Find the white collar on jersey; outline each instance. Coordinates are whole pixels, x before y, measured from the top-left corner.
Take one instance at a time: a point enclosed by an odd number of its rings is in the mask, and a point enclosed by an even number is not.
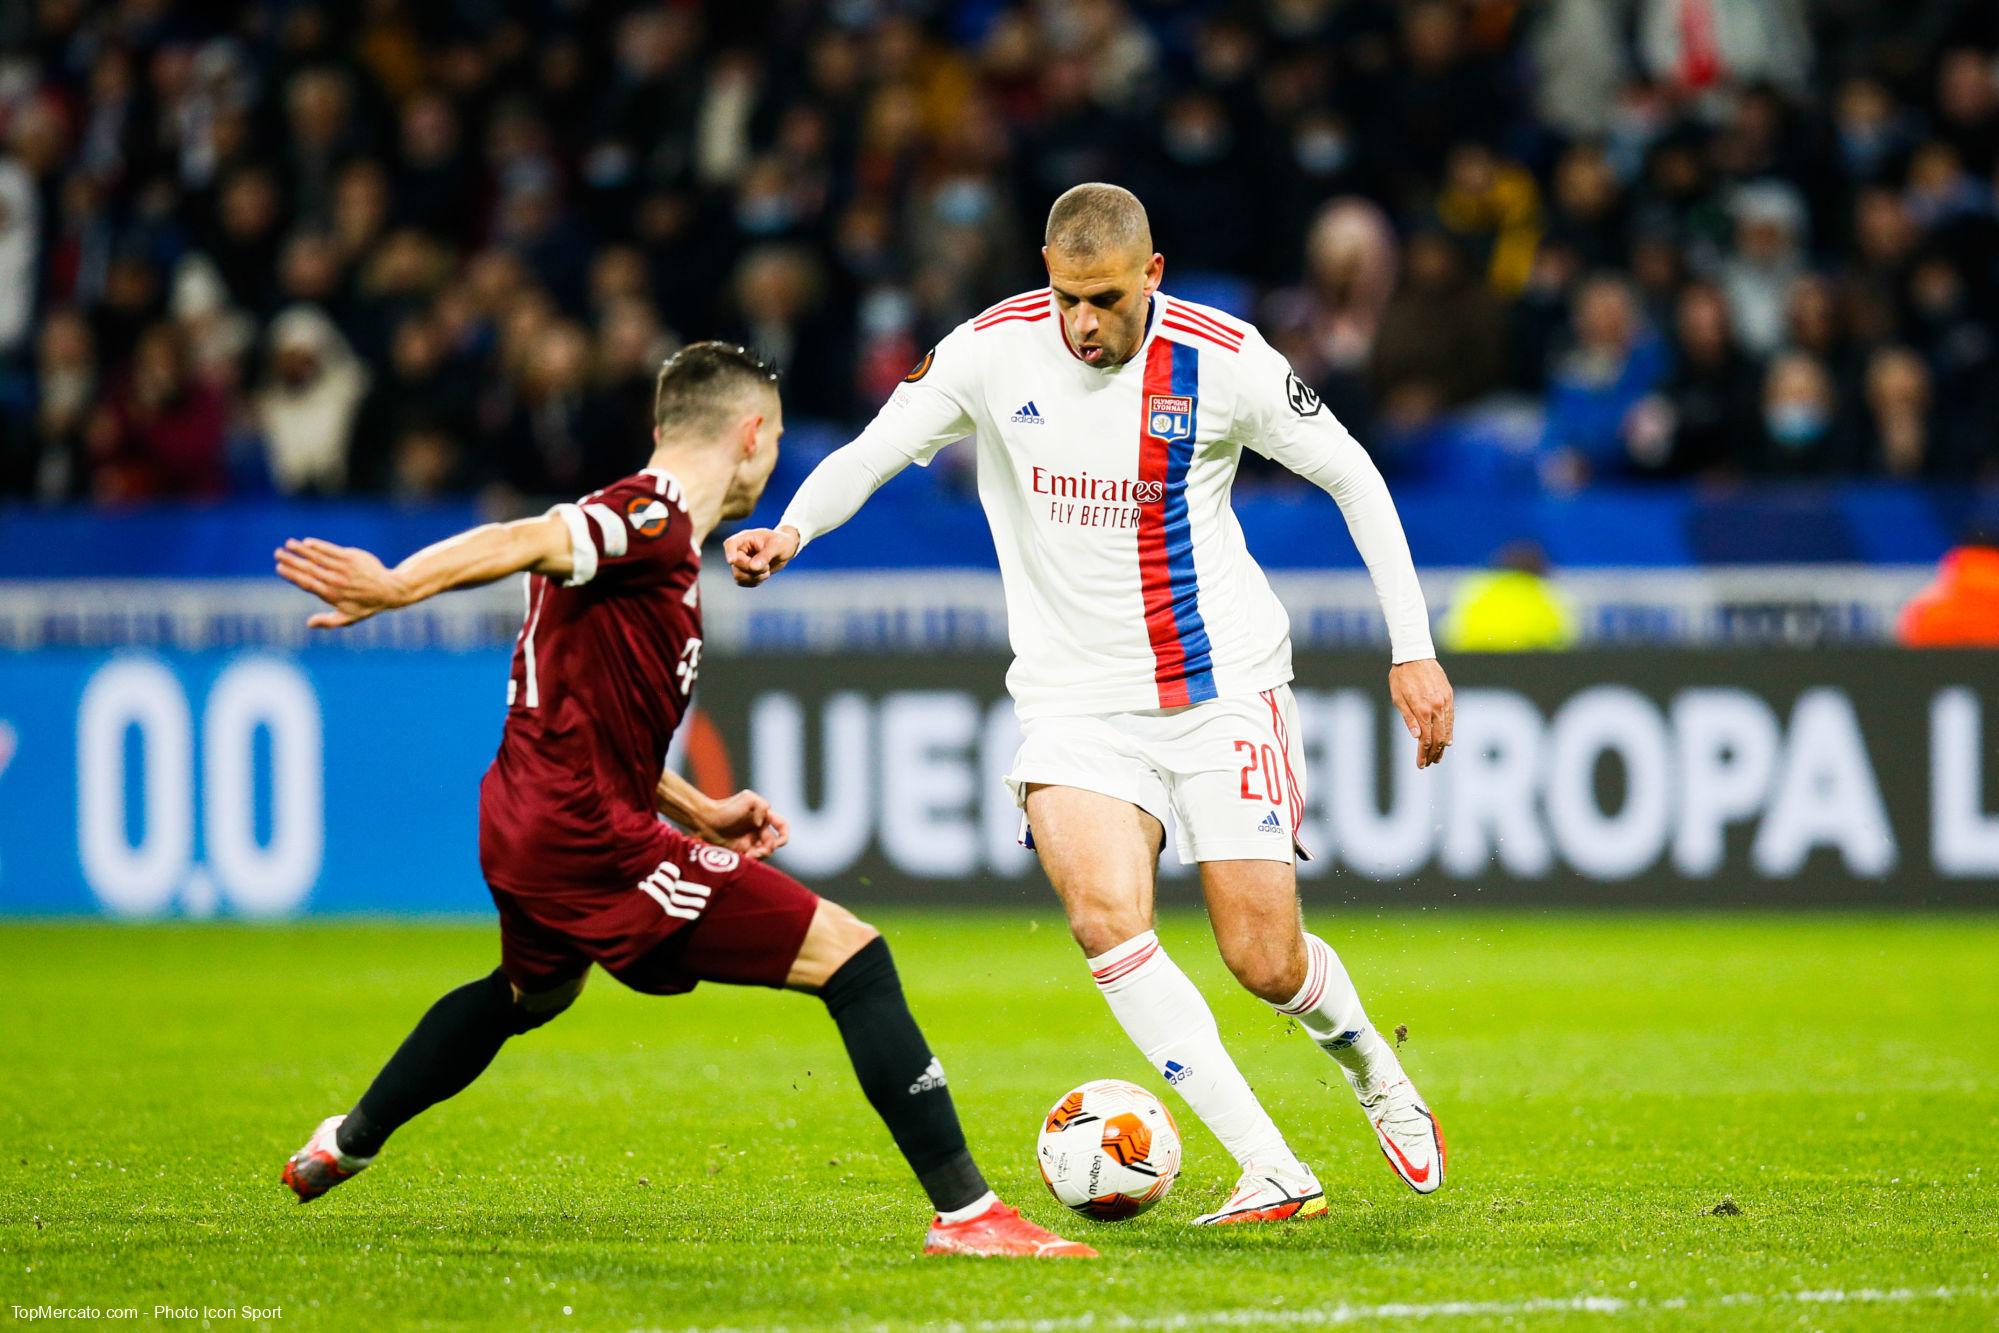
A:
[[[678,503],[680,496],[684,494],[686,488],[676,476],[664,468],[647,467],[639,470],[638,474],[653,477],[656,494],[673,497]]]

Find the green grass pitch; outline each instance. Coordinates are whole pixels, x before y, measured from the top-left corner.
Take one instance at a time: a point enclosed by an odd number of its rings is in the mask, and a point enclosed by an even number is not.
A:
[[[1090,1077],[1124,1076],[1164,1091],[1116,1029],[1054,914],[876,913],[895,945],[914,1005],[943,1059],[977,1154],[1006,1197],[1106,1254],[1094,1265],[925,1259],[917,1254],[927,1212],[852,1081],[832,1027],[814,1000],[711,986],[680,1000],[642,1000],[598,975],[575,1010],[509,1048],[474,1089],[406,1127],[372,1170],[311,1207],[296,1206],[277,1181],[281,1161],[320,1117],[344,1108],[431,999],[493,966],[491,931],[467,924],[132,927],[13,924],[0,929],[9,1010],[0,1029],[0,1315],[41,1304],[137,1310],[142,1323],[248,1327],[242,1308],[283,1310],[270,1327],[632,1329],[901,1326],[940,1322],[993,1330],[1303,1326],[1993,1328],[1999,1314],[1999,917],[1335,913],[1313,919],[1344,953],[1382,1027],[1407,1024],[1406,1059],[1449,1134],[1452,1175],[1440,1195],[1419,1199],[1392,1176],[1324,1056],[1225,979],[1198,915],[1169,915],[1162,933],[1213,1002],[1236,1057],[1330,1194],[1327,1220],[1214,1233],[1186,1225],[1232,1185],[1232,1162],[1177,1103],[1188,1159],[1173,1195],[1137,1222],[1101,1226],[1067,1215],[1043,1190],[1031,1154],[1038,1118],[1062,1091]]]

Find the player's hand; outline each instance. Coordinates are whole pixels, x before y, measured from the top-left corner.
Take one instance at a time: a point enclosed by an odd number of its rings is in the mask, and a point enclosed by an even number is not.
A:
[[[376,556],[364,550],[340,546],[316,538],[290,539],[275,554],[277,574],[327,603],[333,610],[312,615],[307,622],[310,628],[327,629],[347,626],[403,604],[399,581]]]
[[[710,808],[702,834],[705,840],[727,848],[751,860],[764,859],[788,842],[788,823],[772,810],[768,801],[756,792],[745,789],[732,796],[717,799]]]
[[[749,529],[735,533],[724,542],[724,549],[737,583],[746,587],[758,586],[781,569],[797,554],[800,544],[798,531],[788,527]]]
[[[1389,685],[1392,702],[1400,713],[1410,734],[1418,742],[1417,767],[1424,768],[1441,761],[1452,739],[1454,716],[1454,696],[1452,688],[1440,664],[1434,658],[1404,663],[1392,667],[1389,674]]]

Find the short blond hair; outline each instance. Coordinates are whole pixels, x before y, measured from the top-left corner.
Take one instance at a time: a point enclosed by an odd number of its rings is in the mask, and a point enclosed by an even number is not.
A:
[[[1113,253],[1137,253],[1148,257],[1152,252],[1152,239],[1146,210],[1135,194],[1119,186],[1101,182],[1088,182],[1071,187],[1056,200],[1049,213],[1044,234],[1045,245],[1069,255],[1086,256]]]

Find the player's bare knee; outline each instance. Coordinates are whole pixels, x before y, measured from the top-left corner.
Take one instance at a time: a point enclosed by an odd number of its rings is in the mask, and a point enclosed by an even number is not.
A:
[[[814,931],[823,930],[827,956],[835,967],[845,962],[880,935],[880,931],[838,904],[822,900],[822,907],[813,924]]]
[[[814,916],[784,984],[790,989],[817,992],[837,972],[871,942],[880,938],[880,932],[837,904],[822,899],[815,910]]]
[[[1259,941],[1222,949],[1224,960],[1240,984],[1251,993],[1272,1004],[1283,1004],[1296,995],[1304,980],[1307,965],[1301,951],[1293,957],[1293,951]]]
[[[1069,923],[1072,936],[1087,957],[1096,957],[1106,953],[1151,928],[1151,923],[1132,910],[1106,908],[1079,904],[1070,911]]]

